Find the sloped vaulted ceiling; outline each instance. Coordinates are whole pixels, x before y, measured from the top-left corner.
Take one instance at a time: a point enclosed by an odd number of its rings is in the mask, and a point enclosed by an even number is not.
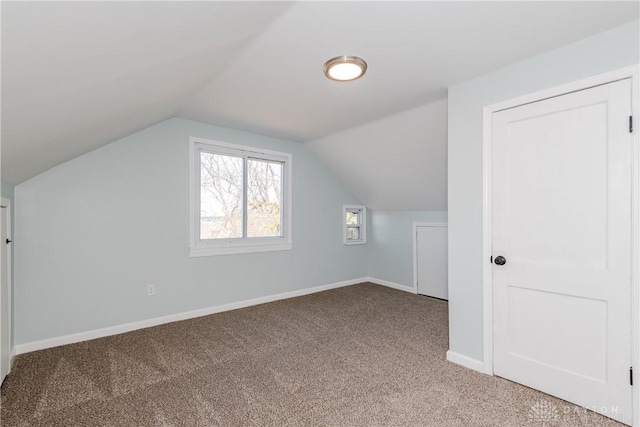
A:
[[[319,141],[308,144],[365,204],[415,209],[404,202],[375,200],[372,180],[341,173],[338,138],[324,138],[406,111],[446,98],[446,87],[639,18],[637,2],[354,2],[2,2],[2,179],[16,184],[72,158],[165,119],[176,116],[302,142]],[[342,54],[357,54],[368,60],[369,70],[363,79],[347,84],[328,81],[321,72],[324,60]],[[433,171],[441,169],[442,155],[434,141],[447,144],[438,126],[424,128],[425,138],[435,145],[419,166]],[[389,179],[416,173],[406,170],[417,166],[401,162],[385,162]],[[420,190],[437,201],[446,190],[446,183],[433,179],[413,185],[440,186],[437,190]],[[394,144],[387,137],[369,145],[370,151],[388,153],[383,144]],[[419,209],[445,208],[437,203]]]
[[[447,100],[443,99],[306,143],[312,152],[327,165],[333,174],[343,182],[348,182],[351,192],[361,200],[365,200],[368,207],[375,210],[447,211]]]
[[[2,2],[2,178],[12,183],[18,183],[60,163],[173,116],[182,105],[211,80],[261,31],[290,4],[277,2]]]

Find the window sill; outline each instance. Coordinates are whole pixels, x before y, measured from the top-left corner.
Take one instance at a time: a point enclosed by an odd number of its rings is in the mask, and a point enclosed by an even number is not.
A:
[[[212,247],[195,247],[190,248],[190,257],[196,257],[211,256],[224,255],[248,253],[265,252],[291,250],[292,248],[292,243],[274,243],[272,244],[258,245],[236,246]]]
[[[366,244],[366,241],[347,241],[349,242],[344,242],[345,245],[362,245]]]

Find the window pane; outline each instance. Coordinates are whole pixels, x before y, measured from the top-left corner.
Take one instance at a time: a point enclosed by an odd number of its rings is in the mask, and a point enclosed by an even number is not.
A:
[[[346,214],[346,224],[351,225],[358,225],[359,223],[359,212],[355,212],[347,211]]]
[[[282,190],[282,179],[283,163],[275,162],[249,159],[247,163],[247,196],[248,200],[247,207],[247,237],[281,236],[282,232],[281,218]]]
[[[243,237],[243,216],[242,212],[243,200],[243,159],[225,155],[201,152],[200,158],[201,162],[201,186],[200,239],[239,238]]]
[[[360,240],[360,227],[347,227],[347,240]]]

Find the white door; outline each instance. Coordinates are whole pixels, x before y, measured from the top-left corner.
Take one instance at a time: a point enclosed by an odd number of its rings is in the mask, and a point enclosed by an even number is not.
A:
[[[444,224],[440,225],[416,226],[416,250],[415,259],[416,267],[417,289],[418,294],[434,297],[447,300],[448,298],[448,266],[447,257],[448,249],[447,226]]]
[[[3,202],[0,210],[1,214],[0,223],[0,258],[1,256],[0,264],[0,385],[10,370],[11,344],[10,303],[9,256],[9,249],[8,245],[10,221],[10,212],[7,204]]]
[[[629,126],[631,111],[631,80],[623,80],[494,113],[492,121],[492,202],[494,370],[495,374],[540,390],[630,424],[632,412],[630,376],[631,358],[631,137]],[[497,266],[498,257],[504,257],[506,263]]]

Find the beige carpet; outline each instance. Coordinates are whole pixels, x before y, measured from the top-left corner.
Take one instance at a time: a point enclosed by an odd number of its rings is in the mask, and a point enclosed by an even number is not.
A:
[[[611,420],[514,383],[469,370],[444,360],[448,343],[447,303],[367,283],[307,296],[219,314],[19,356],[2,389],[1,426],[295,426],[531,426],[603,426],[622,426]]]

